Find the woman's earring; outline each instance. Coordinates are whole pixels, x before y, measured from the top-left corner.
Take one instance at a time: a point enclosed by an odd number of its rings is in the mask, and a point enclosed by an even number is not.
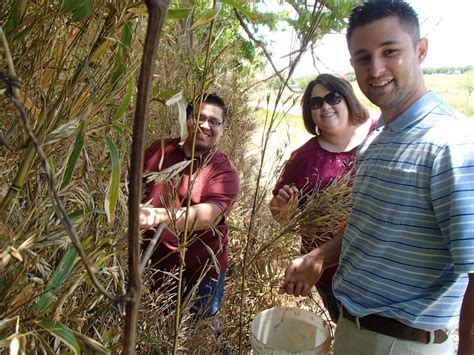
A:
[[[318,137],[320,134],[318,126],[315,126],[315,132]]]

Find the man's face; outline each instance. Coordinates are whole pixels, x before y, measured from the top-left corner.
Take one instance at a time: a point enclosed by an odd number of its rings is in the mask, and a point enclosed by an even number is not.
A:
[[[207,153],[218,143],[222,135],[224,122],[223,117],[223,112],[222,108],[210,103],[203,103],[202,105],[200,114],[198,118],[198,129],[195,144],[195,155],[201,155]],[[187,120],[188,137],[185,142],[186,146],[191,147],[192,144],[195,127],[194,115],[190,115]]]
[[[351,63],[355,71],[359,87],[369,100],[380,108],[384,119],[390,121],[394,119],[416,100],[423,95],[426,90],[423,81],[420,65],[424,59],[427,52],[427,38],[420,39],[415,47],[412,37],[405,27],[401,25],[397,17],[391,16],[354,29],[349,45],[349,50],[351,57]]]

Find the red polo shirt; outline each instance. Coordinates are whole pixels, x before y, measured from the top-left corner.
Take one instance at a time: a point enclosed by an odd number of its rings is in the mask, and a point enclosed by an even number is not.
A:
[[[185,267],[184,276],[186,283],[193,283],[210,265],[210,269],[206,273],[206,277],[216,277],[218,271],[225,271],[228,267],[228,232],[227,217],[231,211],[233,203],[239,194],[240,184],[238,172],[226,155],[218,151],[214,151],[204,156],[196,157],[193,164],[191,199],[191,205],[202,203],[212,203],[218,205],[224,213],[215,228],[207,230],[196,231],[188,235],[185,256]],[[188,164],[177,176],[165,181],[156,182],[148,181],[145,188],[144,201],[149,202],[155,207],[186,207],[186,202],[190,173]],[[179,139],[169,139],[164,141],[163,148],[161,139],[156,141],[145,151],[144,167],[145,173],[162,171],[178,163],[189,160],[179,144]],[[159,244],[151,259],[153,267],[162,271],[169,271],[179,266],[179,239],[183,234],[176,236],[164,230],[160,239]],[[150,238],[154,231],[149,231],[145,234],[144,239]],[[220,269],[213,267],[215,259]],[[215,254],[215,258],[211,255],[209,249]],[[158,281],[161,273],[156,273]]]

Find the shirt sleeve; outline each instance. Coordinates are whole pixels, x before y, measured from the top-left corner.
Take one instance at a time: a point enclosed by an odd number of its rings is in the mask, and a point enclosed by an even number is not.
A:
[[[453,259],[455,273],[474,272],[474,185],[473,181],[474,173],[474,144],[466,139],[462,141],[452,142],[441,148],[434,162],[431,178],[431,191],[433,207],[442,233],[445,239]]]
[[[206,188],[201,199],[201,203],[213,203],[217,205],[221,208],[225,215],[229,215],[230,211],[240,192],[240,182],[239,173],[231,163],[228,161],[216,165],[206,185]]]

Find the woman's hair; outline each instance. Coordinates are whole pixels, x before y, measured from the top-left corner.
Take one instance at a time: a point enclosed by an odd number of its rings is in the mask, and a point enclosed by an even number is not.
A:
[[[369,112],[357,99],[351,84],[345,79],[329,74],[320,74],[308,84],[302,98],[302,113],[305,127],[308,132],[313,135],[316,135],[316,127],[313,121],[310,102],[313,88],[318,84],[325,86],[330,92],[336,92],[343,96],[344,101],[347,106],[349,115],[349,121],[354,125],[364,123],[369,117]]]

